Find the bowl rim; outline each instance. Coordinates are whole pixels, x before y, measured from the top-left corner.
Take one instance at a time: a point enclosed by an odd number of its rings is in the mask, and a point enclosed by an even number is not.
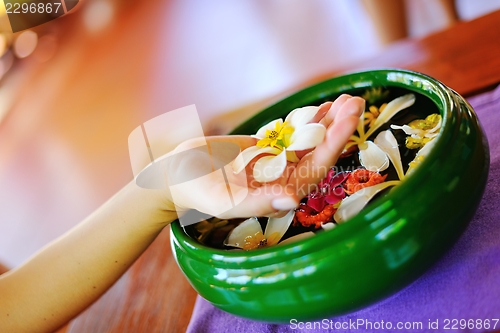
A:
[[[394,86],[403,88],[422,95],[434,102],[442,117],[443,123],[435,144],[432,148],[427,158],[422,161],[420,166],[400,184],[394,187],[382,198],[375,200],[362,209],[358,214],[335,227],[335,232],[319,232],[313,237],[294,242],[250,251],[217,249],[200,243],[188,235],[180,225],[179,221],[172,222],[171,229],[173,234],[172,241],[185,251],[189,252],[199,259],[206,261],[207,254],[212,263],[219,262],[226,264],[232,263],[236,266],[241,263],[250,261],[254,264],[266,265],[277,259],[282,260],[284,256],[290,258],[301,256],[313,252],[321,244],[326,244],[339,239],[344,240],[354,236],[366,230],[369,224],[374,222],[369,220],[380,213],[383,208],[382,199],[387,202],[408,192],[418,184],[420,178],[424,175],[436,156],[446,147],[446,143],[442,139],[454,130],[450,121],[452,114],[453,103],[452,90],[436,79],[424,74],[408,70],[386,68],[363,71],[356,71],[322,81],[295,92],[262,110],[252,117],[246,120],[229,134],[238,134],[243,125],[258,118],[268,110],[287,103],[303,94],[317,95],[317,91],[325,91],[329,85],[335,86],[336,81],[365,77],[364,81],[354,83],[350,86],[342,85],[329,91],[328,94],[340,93],[359,88],[376,87],[370,79],[378,80],[383,76],[387,77],[385,86]]]

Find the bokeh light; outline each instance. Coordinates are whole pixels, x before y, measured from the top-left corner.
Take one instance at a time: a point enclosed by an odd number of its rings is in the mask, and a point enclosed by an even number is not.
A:
[[[30,30],[26,30],[19,34],[14,43],[14,51],[15,55],[19,58],[24,58],[30,55],[35,49],[37,45],[38,41],[38,37],[36,33]]]

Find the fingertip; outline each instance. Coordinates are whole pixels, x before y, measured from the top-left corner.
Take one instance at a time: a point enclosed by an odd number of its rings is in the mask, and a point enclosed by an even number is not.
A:
[[[338,121],[349,116],[353,116],[357,118],[361,116],[365,109],[365,100],[362,98],[355,96],[357,97],[352,97],[347,100],[342,106],[338,112],[336,117],[335,120]]]
[[[323,103],[320,105],[318,110],[316,114],[312,120],[309,122],[314,123],[318,123],[316,122],[322,123],[325,117],[329,111],[333,102],[329,101],[324,103]]]
[[[274,209],[280,211],[288,211],[297,207],[299,203],[298,202],[294,197],[288,196],[286,197],[280,197],[272,200],[271,204]]]
[[[357,96],[353,97],[352,96],[352,100],[356,103],[358,103],[359,107],[359,115],[364,112],[366,105],[366,100],[361,97]]]
[[[322,122],[322,124],[326,127],[328,127],[333,121],[339,111],[342,107],[352,96],[347,94],[342,94],[332,102],[323,103],[322,105],[324,105],[328,103],[331,103],[327,113],[326,114]]]

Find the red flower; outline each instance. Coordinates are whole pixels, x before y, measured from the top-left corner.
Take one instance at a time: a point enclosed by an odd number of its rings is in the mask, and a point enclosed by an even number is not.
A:
[[[346,181],[344,185],[346,193],[350,195],[362,189],[363,188],[375,185],[384,182],[387,175],[382,176],[380,173],[363,169],[357,169],[349,174]]]
[[[341,172],[336,174],[333,169],[328,172],[326,177],[318,184],[318,189],[312,192],[308,196],[307,205],[313,209],[317,212],[322,212],[327,204],[333,205],[341,201],[346,195],[344,189],[341,185],[348,178],[348,173]]]

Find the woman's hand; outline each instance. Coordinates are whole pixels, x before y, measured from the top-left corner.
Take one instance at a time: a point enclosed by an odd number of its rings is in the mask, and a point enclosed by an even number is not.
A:
[[[224,136],[201,138],[187,141],[177,147],[173,154],[180,156],[179,152],[189,152],[180,158],[172,160],[166,168],[166,177],[170,183],[165,210],[177,210],[183,224],[191,224],[199,221],[182,221],[182,214],[191,208],[213,216],[228,218],[277,215],[279,211],[285,211],[295,208],[301,199],[314,189],[317,184],[325,177],[328,171],[336,162],[349,138],[355,130],[366,104],[362,98],[343,95],[333,102],[323,103],[313,120],[324,125],[327,129],[325,139],[313,150],[298,152],[299,161],[295,163],[288,162],[287,168],[280,178],[270,183],[259,183],[253,177],[253,167],[257,157],[248,164],[244,172],[234,173],[229,166],[224,168],[225,162],[234,159],[240,151],[255,145],[258,140],[249,136]],[[186,183],[180,187],[174,179],[195,179],[197,174],[205,176],[190,184]],[[223,168],[224,172],[212,172],[219,168]],[[226,152],[225,156],[219,156],[221,152]],[[199,170],[209,168],[211,172]]]

